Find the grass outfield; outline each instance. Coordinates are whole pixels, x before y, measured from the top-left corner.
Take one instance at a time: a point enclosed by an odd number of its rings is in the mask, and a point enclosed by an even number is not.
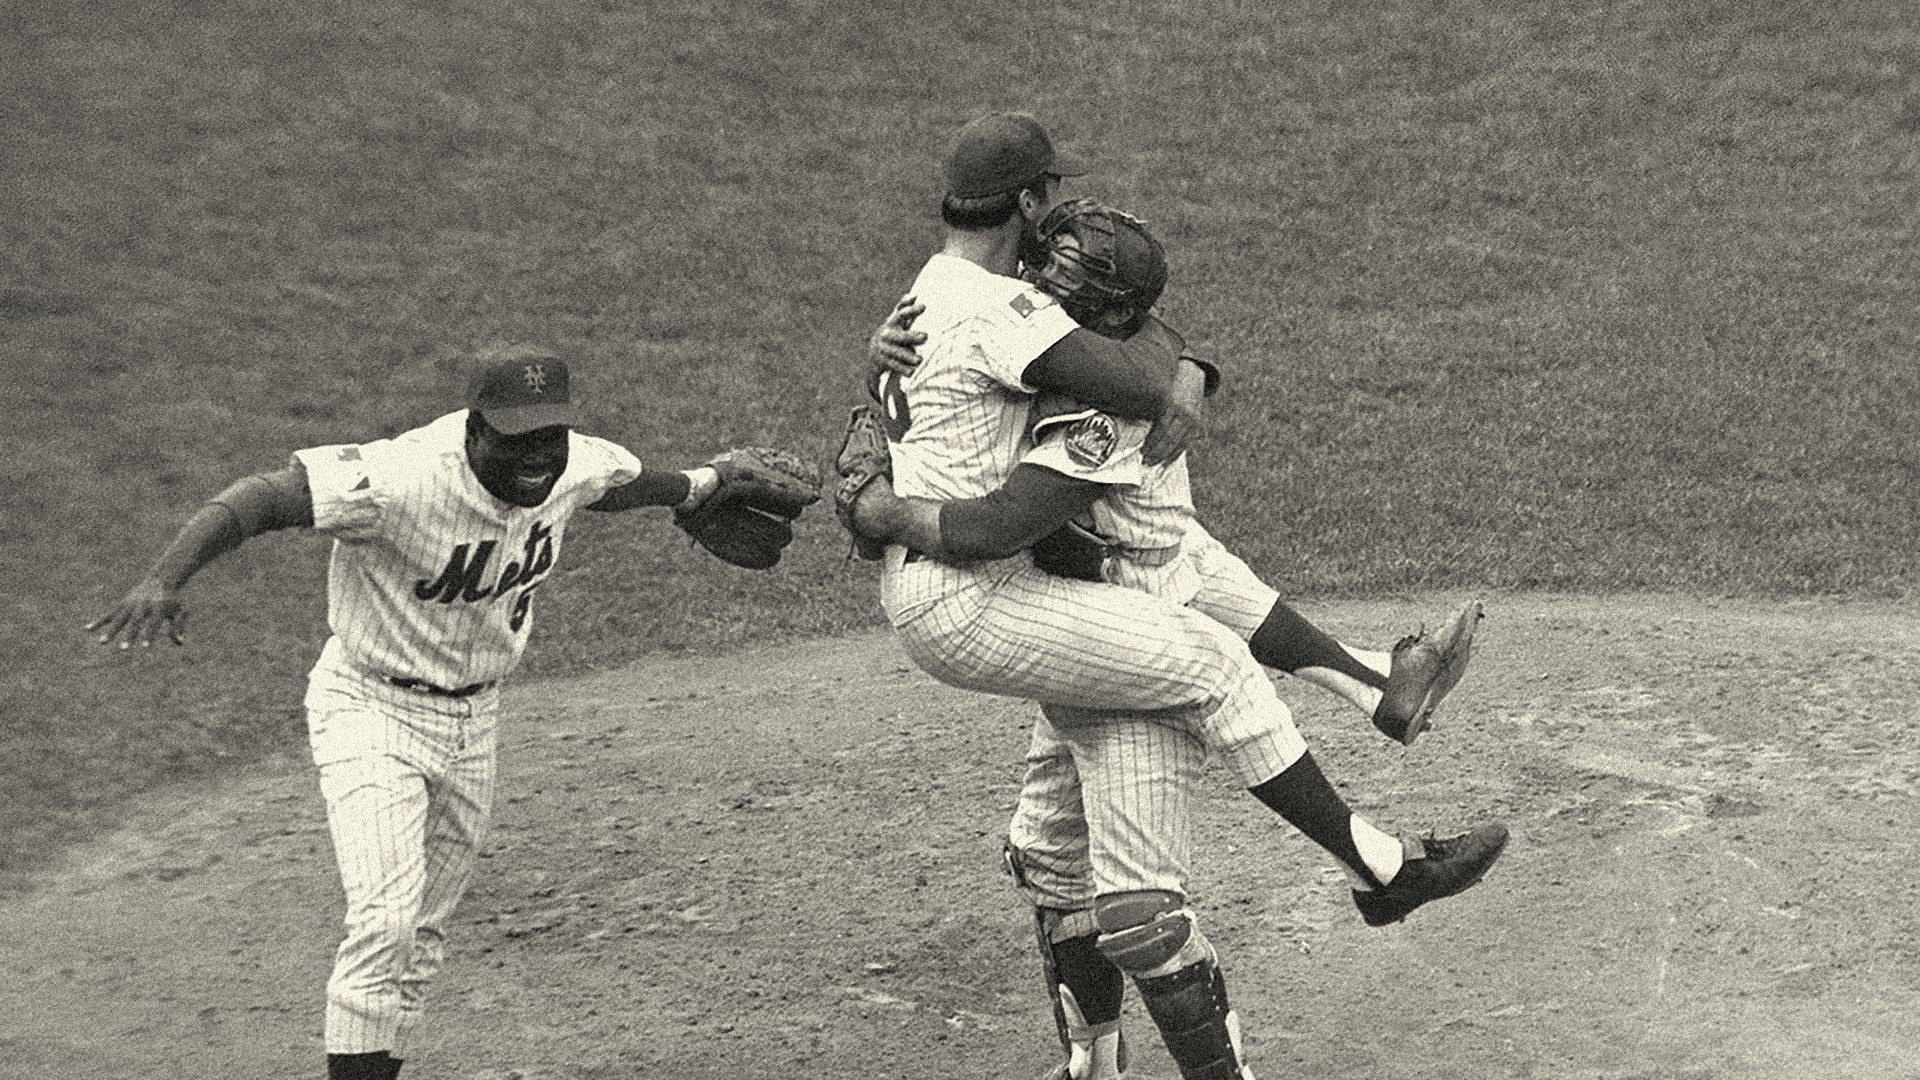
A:
[[[935,161],[952,127],[990,108],[1030,107],[1099,167],[1078,189],[1140,211],[1168,240],[1175,269],[1167,315],[1230,368],[1212,442],[1196,455],[1198,501],[1221,535],[1288,593],[1369,595],[1434,588],[1906,595],[1918,528],[1913,180],[1920,162],[1920,42],[1907,1],[1261,5],[1228,0],[1103,4],[1096,20],[1061,5],[821,3],[333,3],[14,0],[0,18],[0,135],[8,149],[0,325],[7,616],[0,646],[0,859],[13,868],[112,815],[119,794],[299,746],[301,677],[323,638],[323,543],[303,534],[266,537],[216,564],[194,585],[190,648],[139,657],[105,654],[78,630],[137,576],[192,504],[299,446],[391,434],[443,411],[462,352],[498,338],[538,339],[588,362],[595,429],[670,467],[747,440],[820,448],[835,434],[863,339],[937,240]],[[582,520],[543,602],[528,669],[548,673],[612,666],[647,651],[711,649],[877,624],[871,568],[844,566],[842,535],[819,513],[777,573],[751,576],[701,556],[658,514]]]

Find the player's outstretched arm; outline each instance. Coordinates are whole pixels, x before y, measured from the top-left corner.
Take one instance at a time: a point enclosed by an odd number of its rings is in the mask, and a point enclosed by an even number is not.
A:
[[[110,611],[85,626],[101,644],[148,647],[162,630],[175,645],[183,644],[188,612],[179,594],[192,576],[221,554],[237,547],[249,537],[265,531],[313,524],[313,510],[304,470],[296,463],[275,472],[245,476],[198,509],[179,530],[150,570]]]
[[[585,509],[601,512],[620,512],[642,507],[657,506],[663,507],[696,506],[719,486],[718,473],[711,467],[703,466],[695,469],[675,471],[647,470],[626,484],[610,489],[597,501],[588,505]]]
[[[674,523],[710,553],[723,560],[748,569],[767,569],[774,565],[794,537],[790,523],[821,496],[817,466],[794,453],[769,447],[744,447],[725,451],[704,465],[680,472],[643,472],[631,482],[610,490],[587,508],[603,512],[616,512],[642,506],[669,506],[674,508]]]

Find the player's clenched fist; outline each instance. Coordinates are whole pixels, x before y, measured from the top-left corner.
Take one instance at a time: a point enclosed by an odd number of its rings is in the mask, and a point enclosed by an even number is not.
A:
[[[169,639],[176,645],[183,644],[188,613],[180,599],[178,591],[152,579],[147,579],[134,586],[112,611],[85,626],[87,632],[97,632],[97,642],[110,645],[117,640],[120,648],[125,649],[136,643],[143,647],[151,646],[156,633],[164,628]]]

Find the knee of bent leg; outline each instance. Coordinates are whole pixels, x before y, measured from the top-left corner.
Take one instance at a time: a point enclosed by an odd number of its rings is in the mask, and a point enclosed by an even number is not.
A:
[[[419,923],[411,912],[397,905],[370,904],[349,909],[345,919],[346,937],[360,949],[369,952],[381,952],[409,948],[413,942]]]
[[[1174,892],[1154,890],[1107,894],[1095,900],[1094,915],[1101,933],[1096,945],[1115,965],[1136,978],[1150,978],[1174,972],[1211,957],[1213,952],[1198,928],[1197,921],[1184,896]]]

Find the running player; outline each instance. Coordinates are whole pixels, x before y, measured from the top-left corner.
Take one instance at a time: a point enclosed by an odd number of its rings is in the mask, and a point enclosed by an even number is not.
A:
[[[886,418],[894,459],[892,486],[878,485],[857,506],[856,533],[890,541],[882,571],[882,603],[905,649],[923,669],[951,685],[1036,700],[1088,724],[1154,711],[1219,754],[1260,799],[1338,857],[1360,885],[1405,910],[1472,884],[1498,854],[1505,832],[1494,827],[1466,843],[1424,849],[1389,836],[1348,810],[1313,762],[1270,682],[1238,636],[1198,612],[1142,592],[1042,573],[1022,555],[1027,547],[1091,505],[1102,488],[1040,469],[1016,471],[1034,389],[1112,398],[1118,389],[1094,361],[1104,355],[1051,297],[1012,277],[1033,225],[1055,202],[1058,172],[1050,143],[1030,117],[988,117],[962,128],[947,162],[946,241],[909,292],[923,311],[927,361],[907,376],[888,372],[872,387]],[[1239,1060],[1227,1037],[1232,1021],[1212,953],[1174,889],[1140,890],[1094,907],[1099,951],[1132,974],[1164,1035],[1191,1030],[1193,1037],[1167,1039],[1190,1076]],[[1175,380],[1183,396],[1198,401],[1207,373],[1182,362]],[[1072,345],[1077,390],[1060,385],[1064,343]],[[1162,335],[1165,329],[1149,316],[1141,329]]]
[[[180,645],[187,615],[180,590],[199,569],[248,538],[266,531],[307,526],[334,537],[328,580],[329,638],[308,678],[308,730],[347,904],[346,929],[327,988],[325,1035],[329,1080],[395,1078],[444,952],[448,924],[484,842],[493,803],[498,685],[515,669],[528,639],[534,593],[553,570],[570,517],[581,508],[609,512],[651,505],[692,511],[730,482],[724,463],[680,471],[647,470],[622,446],[571,430],[576,416],[570,363],[544,350],[517,345],[485,352],[475,363],[465,408],[391,439],[300,450],[280,469],[239,479],[192,515],[145,577],[107,614],[87,626],[103,644],[148,646],[161,633]]]

